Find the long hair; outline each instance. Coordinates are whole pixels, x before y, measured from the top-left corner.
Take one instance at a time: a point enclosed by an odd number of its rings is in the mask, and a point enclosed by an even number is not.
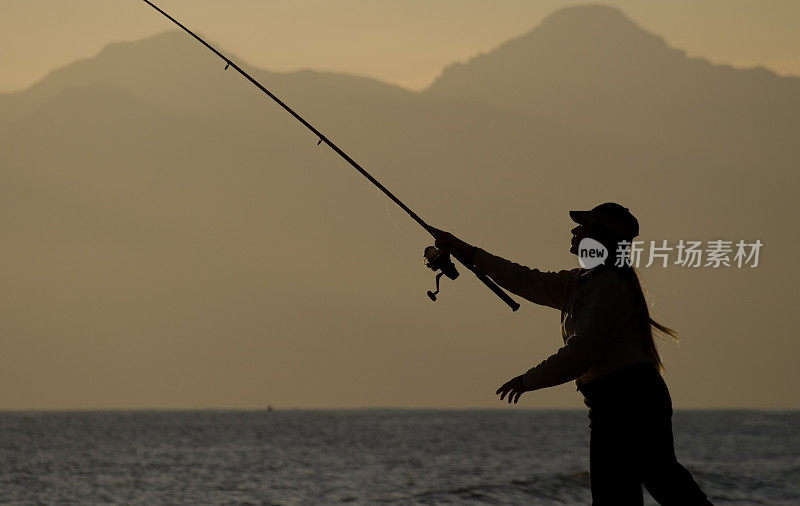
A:
[[[617,268],[629,282],[634,291],[639,318],[637,323],[640,327],[644,341],[653,362],[659,371],[663,371],[664,367],[657,349],[654,338],[655,333],[663,340],[665,335],[669,335],[676,341],[680,340],[676,330],[660,323],[652,318],[639,275],[633,266],[624,261],[621,265],[617,265],[615,252],[618,240],[599,228],[594,235],[607,249],[609,253],[603,264],[604,268]]]
[[[659,337],[663,340],[665,334],[670,335],[676,342],[680,339],[676,330],[662,324],[653,319],[650,313],[650,309],[645,297],[641,281],[635,269],[631,266],[626,266],[622,267],[618,267],[625,275],[633,287],[638,306],[639,320],[645,344],[649,352],[654,363],[659,371],[663,371],[664,367],[655,344],[654,335],[657,333]]]

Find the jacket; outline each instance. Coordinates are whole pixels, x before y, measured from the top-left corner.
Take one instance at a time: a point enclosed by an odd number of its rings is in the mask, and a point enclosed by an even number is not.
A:
[[[561,334],[564,344],[558,351],[524,373],[523,382],[526,389],[533,390],[559,385],[574,380],[579,386],[626,367],[643,363],[655,363],[648,346],[650,328],[645,303],[631,277],[617,268],[604,266],[587,269],[579,268],[549,272],[523,266],[489,253],[480,248],[474,248],[473,265],[491,278],[503,288],[531,302],[560,310],[561,314]]]

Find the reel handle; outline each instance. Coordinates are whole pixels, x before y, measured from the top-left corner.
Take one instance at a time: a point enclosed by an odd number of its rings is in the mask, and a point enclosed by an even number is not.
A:
[[[443,272],[439,272],[435,277],[436,289],[436,291],[427,291],[427,294],[430,299],[435,302],[437,300],[436,297],[440,290],[439,285],[440,287],[440,279],[443,275],[444,273]]]

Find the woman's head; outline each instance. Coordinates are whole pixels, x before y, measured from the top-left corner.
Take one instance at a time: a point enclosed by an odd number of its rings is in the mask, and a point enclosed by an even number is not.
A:
[[[624,241],[631,242],[639,233],[639,226],[638,221],[630,212],[628,208],[616,203],[608,202],[597,206],[588,211],[570,211],[570,217],[579,225],[571,230],[573,235],[571,241],[570,252],[580,257],[581,241],[588,238],[598,242],[605,248],[605,256],[600,263],[608,265],[614,264],[619,250],[619,243]]]
[[[617,238],[621,240],[631,240],[639,235],[639,225],[638,221],[629,210],[629,209],[617,203],[608,202],[599,205],[588,211],[577,211],[573,210],[569,212],[571,218],[578,224],[597,227],[603,230],[609,235]]]

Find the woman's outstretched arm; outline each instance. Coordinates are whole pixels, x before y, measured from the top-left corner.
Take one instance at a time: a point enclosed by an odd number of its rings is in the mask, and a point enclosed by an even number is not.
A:
[[[580,269],[564,270],[555,272],[543,271],[521,265],[492,254],[482,249],[465,242],[449,233],[444,231],[436,230],[436,247],[441,250],[455,253],[470,262],[479,270],[490,277],[501,287],[531,302],[557,309],[562,309],[571,285]]]

